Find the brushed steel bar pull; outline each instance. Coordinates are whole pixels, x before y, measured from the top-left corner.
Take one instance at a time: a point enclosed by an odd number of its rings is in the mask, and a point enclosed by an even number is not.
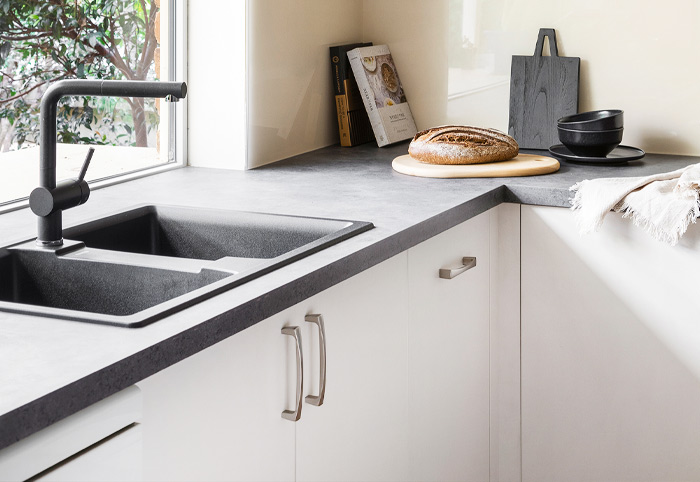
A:
[[[315,323],[318,327],[319,333],[320,372],[319,391],[319,396],[308,395],[305,399],[307,403],[317,406],[321,406],[324,402],[326,383],[326,348],[325,327],[322,316],[319,314],[310,314],[305,316],[305,322]]]
[[[281,415],[284,419],[295,422],[299,420],[301,416],[302,406],[303,382],[303,358],[301,342],[301,332],[299,327],[295,326],[288,327],[283,327],[280,332],[284,335],[293,336],[296,344],[296,364],[297,374],[296,395],[295,410],[284,410]]]
[[[476,257],[463,257],[461,265],[443,268],[440,268],[439,273],[439,277],[445,279],[452,279],[470,269],[476,266]]]

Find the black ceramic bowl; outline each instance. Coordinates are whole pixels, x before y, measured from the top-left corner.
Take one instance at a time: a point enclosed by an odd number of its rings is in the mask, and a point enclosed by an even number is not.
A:
[[[594,157],[604,157],[619,145],[622,140],[623,134],[623,128],[606,130],[575,130],[558,127],[559,140],[574,154],[579,156]]]
[[[596,131],[601,131],[613,129],[619,129],[623,127],[623,110],[599,110],[576,114],[560,118],[557,122],[558,126],[566,129]]]

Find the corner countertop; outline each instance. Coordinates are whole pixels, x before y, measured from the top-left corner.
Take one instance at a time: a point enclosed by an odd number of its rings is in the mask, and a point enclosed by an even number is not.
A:
[[[558,173],[533,177],[481,179],[428,179],[401,175],[390,168],[392,159],[407,152],[407,142],[381,149],[372,144],[349,148],[331,146],[250,171],[235,171],[193,168],[178,169],[94,191],[86,205],[64,212],[64,226],[76,225],[142,203],[183,205],[368,221],[374,222],[375,228],[142,328],[129,329],[0,312],[0,417],[0,449],[7,446],[315,294],[503,202],[568,207],[569,187],[580,180],[604,177],[633,177],[674,170],[700,161],[700,157],[652,155],[619,167],[568,164],[564,161]],[[35,219],[28,208],[0,215],[0,247],[35,236]]]

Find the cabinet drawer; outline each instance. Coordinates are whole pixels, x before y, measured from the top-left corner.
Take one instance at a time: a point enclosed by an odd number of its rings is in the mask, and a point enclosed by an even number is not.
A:
[[[32,477],[61,462],[126,427],[140,420],[142,407],[141,392],[136,386],[132,386],[68,417],[0,451],[0,480],[23,480]]]

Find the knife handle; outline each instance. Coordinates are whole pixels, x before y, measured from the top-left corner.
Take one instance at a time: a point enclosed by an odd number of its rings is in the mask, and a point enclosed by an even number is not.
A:
[[[535,51],[535,57],[541,57],[543,52],[544,46],[544,38],[549,36],[549,41],[550,55],[553,57],[559,57],[558,51],[555,29],[549,28],[540,28],[537,43]]]

